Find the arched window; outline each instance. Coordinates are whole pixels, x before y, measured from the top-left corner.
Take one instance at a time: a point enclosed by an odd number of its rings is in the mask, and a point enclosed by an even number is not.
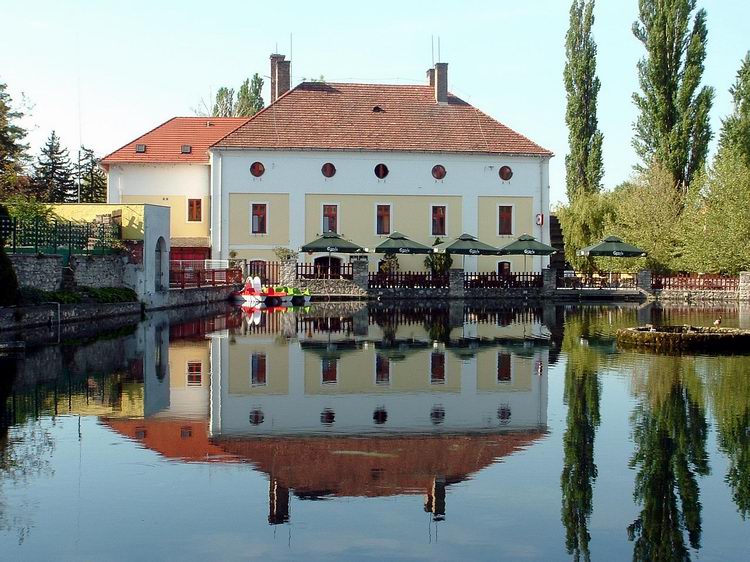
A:
[[[497,273],[501,276],[505,276],[510,275],[511,271],[511,263],[507,261],[499,261],[497,265]]]

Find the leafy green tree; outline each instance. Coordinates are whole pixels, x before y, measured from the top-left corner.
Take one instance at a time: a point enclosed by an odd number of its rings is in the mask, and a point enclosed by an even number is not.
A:
[[[5,203],[7,207],[9,215],[20,220],[31,221],[37,220],[46,221],[53,219],[54,215],[52,208],[48,205],[39,201],[33,197],[27,197],[19,194],[8,197]]]
[[[750,166],[750,51],[747,52],[742,62],[735,82],[729,91],[732,97],[734,108],[733,113],[723,121],[720,137],[720,150],[731,148],[737,149],[744,158],[746,163]]]
[[[711,137],[709,118],[714,92],[713,87],[701,86],[707,39],[706,12],[702,8],[695,13],[690,27],[691,16],[696,9],[696,0],[639,0],[639,19],[633,25],[633,34],[646,48],[646,56],[637,64],[641,93],[633,93],[633,99],[639,112],[635,126],[633,145],[641,159],[644,167],[649,167],[654,159],[671,173],[676,185],[689,185],[696,173],[700,171],[705,162]]]
[[[750,166],[740,149],[727,146],[719,151],[712,167],[699,177],[690,189],[682,220],[685,250],[682,260],[682,268],[693,271],[734,274],[750,269],[750,246],[746,243],[750,236]]]
[[[590,193],[581,192],[566,205],[556,211],[563,232],[565,255],[566,260],[578,271],[591,272],[595,267],[595,263],[590,257],[578,256],[577,251],[600,240],[604,234],[605,224],[611,221],[612,208],[610,198],[607,194],[594,192]]]
[[[67,148],[62,147],[58,136],[52,131],[42,150],[37,163],[34,168],[33,186],[40,199],[51,202],[74,202],[77,198],[77,189],[74,179],[74,171]]]
[[[701,378],[678,358],[660,357],[651,361],[643,395],[632,417],[635,452],[629,465],[638,471],[635,480],[634,498],[642,507],[640,514],[628,528],[628,537],[634,544],[633,560],[689,560],[690,554],[685,543],[685,531],[690,547],[700,549],[702,528],[699,489],[696,477],[710,474],[706,449],[708,430],[702,396]]]
[[[234,90],[226,87],[220,87],[217,92],[216,95],[211,116],[216,117],[234,117]]]
[[[0,230],[0,306],[9,306],[16,303],[18,291],[18,283],[14,268],[9,258],[5,252],[5,240],[2,230]],[[0,222],[5,223],[10,220],[10,216],[5,206],[0,205]]]
[[[623,184],[612,192],[611,197],[613,213],[605,226],[606,233],[619,236],[626,241],[648,252],[648,257],[625,260],[618,258],[597,259],[597,262],[602,269],[638,270],[645,266],[656,271],[664,271],[678,268],[683,252],[683,236],[681,216],[685,199],[684,189],[676,185],[669,170],[655,162],[650,168],[638,175],[634,181]]]
[[[592,35],[594,0],[573,0],[570,10],[570,24],[566,37],[566,61],[563,75],[567,95],[566,122],[568,133],[569,154],[565,157],[567,198],[570,202],[581,193],[588,194],[600,191],[603,175],[602,146],[603,136],[598,128],[597,107],[597,99],[601,84],[596,74],[596,59],[597,47]]]
[[[256,72],[251,79],[246,79],[242,84],[237,94],[237,99],[234,108],[234,116],[241,117],[248,117],[252,116],[264,108],[264,102],[262,96],[262,89],[264,82],[263,78]]]
[[[25,191],[28,187],[28,182],[22,172],[27,160],[28,145],[23,142],[27,131],[17,123],[23,117],[23,113],[13,109],[11,96],[6,92],[7,85],[0,82],[0,197],[4,197],[14,193]]]
[[[443,274],[448,273],[453,264],[453,260],[451,255],[447,253],[437,253],[433,252],[425,255],[424,263],[424,267],[429,270],[433,274]],[[443,242],[438,236],[433,243],[433,247],[437,246]]]
[[[594,445],[596,430],[600,423],[600,407],[601,386],[597,370],[600,362],[600,355],[591,348],[579,344],[581,337],[590,335],[589,315],[566,318],[562,348],[568,355],[565,375],[564,400],[568,408],[566,430],[563,437],[564,461],[561,477],[561,491],[562,499],[561,518],[566,530],[566,547],[568,554],[574,555],[574,560],[590,560],[588,525],[593,508],[593,486],[598,474],[594,458]]]
[[[81,146],[80,151],[80,160],[76,166],[76,172],[80,185],[80,203],[105,203],[107,199],[107,182],[105,172],[99,167],[98,160],[94,157],[94,151]]]

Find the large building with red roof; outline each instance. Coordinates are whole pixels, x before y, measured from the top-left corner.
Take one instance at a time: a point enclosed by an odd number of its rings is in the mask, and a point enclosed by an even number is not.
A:
[[[290,63],[281,55],[271,55],[271,104],[250,119],[175,118],[104,158],[103,163],[109,170],[109,194],[111,202],[159,202],[172,207],[172,247],[209,248],[212,258],[238,257],[253,261],[275,260],[274,247],[297,248],[327,231],[334,231],[370,249],[396,230],[425,245],[469,233],[497,247],[526,232],[549,244],[549,161],[553,153],[449,92],[447,63],[437,63],[427,74],[427,84],[399,85],[304,82],[290,89]],[[480,271],[523,270],[524,258],[469,257],[464,267]],[[423,269],[420,257],[401,256],[401,269]],[[546,264],[546,257],[528,259],[528,269],[539,270]],[[371,269],[376,269],[378,257],[371,256]],[[332,260],[346,260],[346,256],[333,254]]]

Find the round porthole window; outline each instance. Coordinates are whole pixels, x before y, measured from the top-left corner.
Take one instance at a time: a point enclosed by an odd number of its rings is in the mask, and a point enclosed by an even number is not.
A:
[[[388,168],[385,164],[381,163],[377,165],[376,165],[374,169],[374,172],[377,178],[382,179],[383,179],[387,176],[389,172]]]
[[[504,181],[508,181],[512,178],[513,174],[512,170],[509,166],[505,165],[506,166],[502,166],[499,170],[499,177]]]
[[[381,425],[386,423],[388,415],[384,407],[379,407],[374,411],[373,416],[373,420],[375,424]]]
[[[249,419],[250,424],[255,425],[260,425],[264,420],[264,415],[261,409],[255,409],[250,412]]]
[[[445,409],[441,406],[437,405],[432,408],[430,415],[431,422],[435,425],[442,424],[445,418]]]
[[[334,176],[336,172],[336,168],[335,168],[334,164],[330,163],[324,163],[321,169],[322,174],[327,178],[330,178]]]
[[[437,180],[443,180],[446,175],[446,170],[444,166],[439,164],[432,167],[432,176]]]
[[[250,173],[255,177],[259,177],[263,175],[265,171],[265,169],[264,165],[260,162],[256,161],[251,164],[250,169]]]
[[[321,423],[328,426],[332,425],[335,421],[335,412],[327,408],[323,410],[320,416]]]

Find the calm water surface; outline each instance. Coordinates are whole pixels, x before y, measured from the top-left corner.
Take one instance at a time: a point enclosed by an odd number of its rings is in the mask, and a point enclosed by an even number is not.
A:
[[[25,357],[0,357],[0,550],[3,560],[147,560],[264,559],[349,560],[372,559],[466,560],[665,559],[748,560],[750,538],[750,356],[663,356],[619,350],[612,339],[617,328],[649,322],[709,324],[721,313],[725,325],[749,327],[750,315],[742,309],[556,306],[490,309],[468,306],[422,309],[353,304],[258,312],[229,309],[221,315],[170,325],[165,315],[153,314],[130,333],[30,350]]]

